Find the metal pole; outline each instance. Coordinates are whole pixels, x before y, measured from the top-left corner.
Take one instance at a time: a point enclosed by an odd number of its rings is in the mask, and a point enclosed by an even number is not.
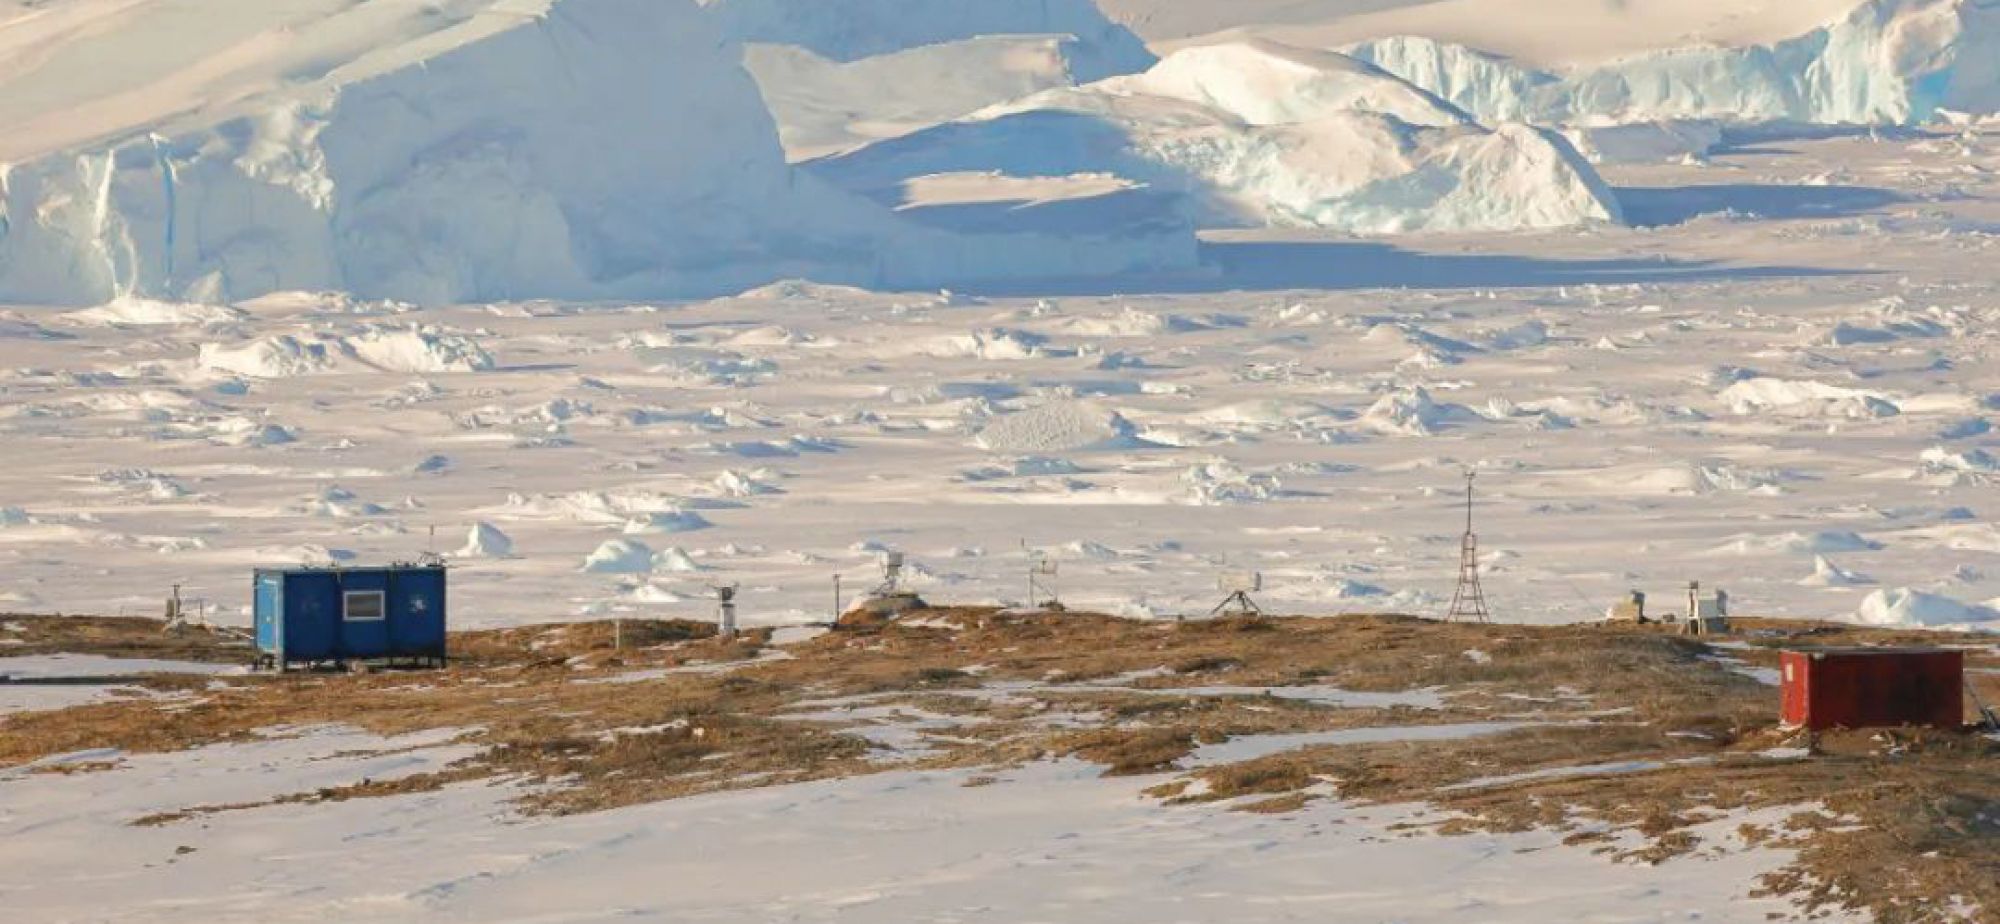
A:
[[[1024,538],[1019,540],[1019,544],[1027,560],[1026,576],[1027,590],[1025,597],[1025,606],[1031,610],[1036,606],[1035,595],[1035,557],[1028,547]]]
[[[1466,522],[1466,532],[1470,535],[1473,531],[1474,480],[1477,472],[1468,471],[1466,475],[1467,487]]]

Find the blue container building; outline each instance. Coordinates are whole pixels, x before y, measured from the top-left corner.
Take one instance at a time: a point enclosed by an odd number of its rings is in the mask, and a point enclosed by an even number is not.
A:
[[[281,671],[293,665],[336,664],[357,661],[407,661],[442,665],[446,658],[447,591],[446,569],[442,565],[426,563],[370,568],[313,568],[257,569],[254,574],[254,610],[255,638],[261,661]]]

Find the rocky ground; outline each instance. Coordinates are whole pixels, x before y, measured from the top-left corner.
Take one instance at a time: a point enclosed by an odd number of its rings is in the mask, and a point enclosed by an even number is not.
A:
[[[946,608],[838,630],[758,630],[725,640],[704,624],[670,621],[538,625],[457,634],[449,670],[206,676],[159,673],[127,679],[150,693],[0,717],[0,763],[32,776],[114,770],[137,755],[194,751],[336,726],[464,753],[421,770],[232,802],[158,806],[123,823],[174,829],[246,812],[502,784],[522,817],[592,813],[707,794],[914,771],[965,771],[964,785],[993,785],[1008,772],[1051,761],[1084,760],[1109,777],[1138,777],[1164,813],[1211,803],[1238,812],[1293,814],[1319,802],[1372,805],[1430,804],[1437,812],[1404,832],[1440,835],[1546,830],[1624,862],[1653,864],[1713,849],[1715,822],[1748,813],[1730,837],[1791,853],[1791,861],[1745,886],[1786,898],[1799,913],[1841,909],[1888,921],[1948,920],[1953,909],[1999,908],[2000,738],[1919,730],[1835,733],[1812,739],[1777,727],[1776,652],[1786,646],[1956,641],[1967,646],[1972,679],[1987,702],[2000,701],[2000,650],[1978,638],[1746,619],[1727,641],[1688,639],[1662,627],[1468,625],[1392,616],[1145,622],[1088,614]],[[162,657],[241,664],[247,652],[233,637],[196,630],[166,636],[145,620],[15,617],[5,621],[13,653]]]

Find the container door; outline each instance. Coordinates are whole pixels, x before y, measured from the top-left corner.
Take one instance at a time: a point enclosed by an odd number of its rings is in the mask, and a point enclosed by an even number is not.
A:
[[[394,653],[399,656],[416,657],[442,657],[445,649],[446,573],[443,569],[414,569],[394,573],[391,598],[393,609],[389,630]]]
[[[333,572],[297,572],[285,576],[281,632],[287,658],[296,661],[325,661],[340,657],[338,629],[338,576]]]
[[[1796,727],[1808,725],[1811,721],[1810,698],[1811,660],[1804,655],[1788,652],[1781,654],[1780,677],[1782,704],[1781,719],[1784,724]]]
[[[253,594],[253,607],[256,648],[261,652],[283,658],[283,650],[284,576],[276,573],[258,573],[254,579]]]

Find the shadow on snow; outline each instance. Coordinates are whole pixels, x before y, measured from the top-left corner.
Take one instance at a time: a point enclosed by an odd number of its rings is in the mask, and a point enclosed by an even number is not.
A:
[[[1794,266],[1747,266],[1724,262],[1659,259],[1540,259],[1513,255],[1441,254],[1406,250],[1384,243],[1348,241],[1204,241],[1201,246],[1205,273],[1070,280],[1006,281],[953,287],[957,292],[998,297],[1097,296],[1311,290],[1498,288],[1535,288],[1588,285],[1669,284],[1737,280],[1861,275],[1858,271]]]
[[[1902,195],[1890,190],[1870,187],[1742,184],[1659,187],[1633,187],[1614,190],[1629,223],[1643,228],[1682,224],[1704,215],[1729,214],[1771,220],[1844,217],[1866,213],[1907,200]]]

